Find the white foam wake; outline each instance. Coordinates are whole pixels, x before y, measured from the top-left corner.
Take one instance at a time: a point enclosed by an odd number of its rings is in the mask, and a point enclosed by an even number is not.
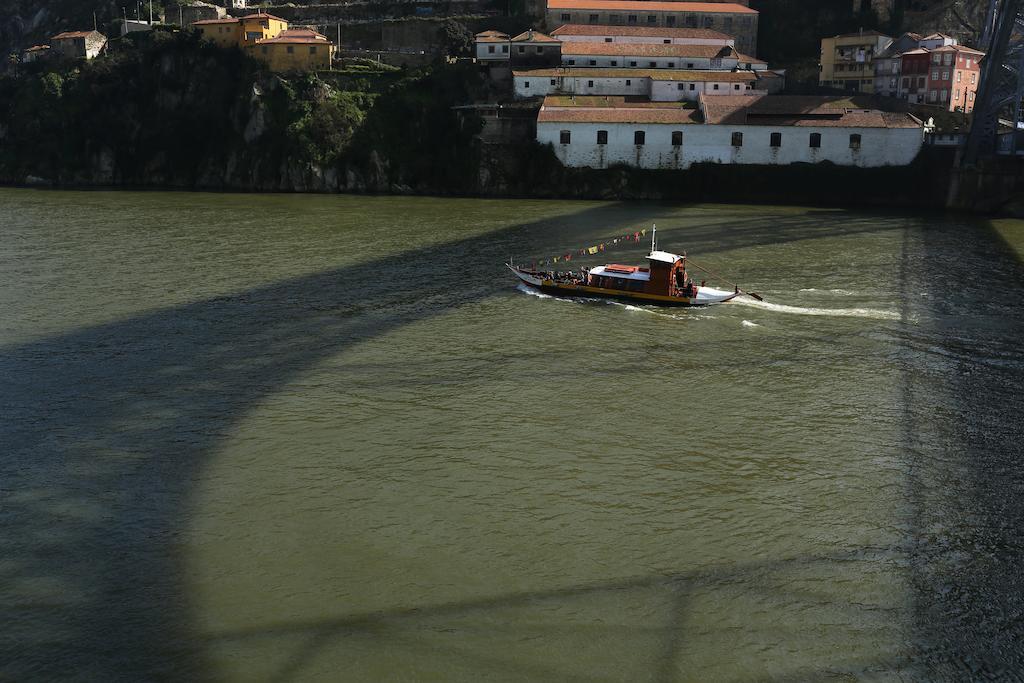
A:
[[[841,317],[854,317],[884,320],[902,320],[902,315],[897,312],[878,309],[862,308],[834,309],[824,308],[791,306],[763,301],[759,301],[748,296],[743,296],[733,299],[732,303],[777,312],[801,315]]]

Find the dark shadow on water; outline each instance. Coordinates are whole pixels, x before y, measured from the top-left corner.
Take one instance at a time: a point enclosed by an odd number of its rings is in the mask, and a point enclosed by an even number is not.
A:
[[[553,233],[554,220],[509,227],[491,233],[261,287],[232,296],[219,297],[0,350],[0,444],[4,445],[0,468],[0,676],[14,680],[195,680],[215,677],[190,629],[190,606],[176,539],[188,523],[191,490],[212,454],[253,406],[306,370],[356,344],[463,305],[515,291],[501,261],[528,246],[538,254],[558,253],[588,236],[614,234],[635,220],[635,208],[615,205],[588,209],[564,218]],[[739,220],[724,235],[717,225],[687,231],[685,249],[705,254],[784,241],[867,233],[880,229],[870,216],[827,213],[827,220],[811,225],[805,217]],[[1011,527],[994,527],[987,546],[997,558],[999,543],[1017,548],[1010,532],[1020,528],[1020,503],[1009,501]],[[668,679],[683,636],[674,632],[662,651],[660,677]],[[965,490],[981,508],[998,503],[981,481],[964,483]],[[1004,442],[972,437],[981,465]],[[1016,570],[997,562],[996,573],[977,577],[1004,586]],[[958,381],[965,392],[975,392],[988,383],[967,373]],[[686,608],[684,592],[668,591],[676,615]],[[302,653],[281,674],[282,681],[302,671]],[[652,206],[648,215],[655,222],[670,210]],[[311,655],[326,642],[315,635],[307,646]],[[1000,405],[996,417],[1010,419],[1013,409]],[[981,423],[968,415],[963,428],[982,427]],[[1020,607],[1019,590],[1009,605]],[[319,630],[347,627],[344,621]],[[990,465],[1013,465],[999,458]]]
[[[904,376],[903,399],[906,415],[904,445],[907,462],[910,515],[907,530],[918,634],[918,656],[930,681],[994,680],[1024,680],[1024,416],[1024,263],[989,223],[968,227],[939,226],[906,236],[901,277],[905,311],[917,316],[918,323],[905,325],[901,362]]]

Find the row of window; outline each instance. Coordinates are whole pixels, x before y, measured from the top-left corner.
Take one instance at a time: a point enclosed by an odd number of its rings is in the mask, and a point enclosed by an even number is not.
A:
[[[860,134],[849,134],[849,149],[860,150],[862,139]],[[683,131],[671,131],[671,145],[675,147],[683,146]],[[782,146],[783,137],[781,132],[773,132],[770,136],[770,147],[778,148]],[[810,133],[808,143],[809,148],[821,148],[821,133]],[[596,136],[596,145],[608,145],[608,130],[598,130]],[[732,132],[731,137],[731,144],[735,147],[743,147],[743,132]],[[571,144],[571,130],[560,130],[560,144],[565,145]],[[645,131],[634,131],[634,145],[645,145]]]
[[[683,91],[685,90],[696,91],[696,83],[677,83],[677,91]],[[713,83],[711,88],[715,91],[719,91],[722,84],[717,83]],[[586,87],[591,88],[595,87],[595,80],[588,80]],[[523,81],[522,86],[525,90],[530,88],[530,81]],[[557,79],[549,79],[549,86],[557,86]],[[733,90],[737,91],[741,90],[741,84],[733,84]],[[625,79],[625,86],[632,86],[632,79]]]
[[[718,58],[710,59],[710,66],[711,70],[719,69],[723,67],[722,59]],[[625,59],[622,64],[632,67],[637,67],[641,68],[637,60],[631,60],[627,62]],[[565,60],[566,66],[576,66],[576,58],[570,58]],[[676,66],[676,61],[670,61],[665,63],[664,68],[674,69]],[[598,60],[594,59],[589,59],[586,65],[593,67],[598,66]],[[658,62],[654,61],[649,61],[646,68],[658,68]],[[609,60],[608,66],[615,67],[619,66],[619,60]],[[695,63],[686,63],[685,68],[689,70],[695,69]]]
[[[715,16],[706,16],[700,19],[695,15],[691,14],[686,16],[684,22],[686,27],[695,28],[701,25],[706,28],[711,28],[715,26]],[[721,28],[727,31],[734,28],[734,17],[723,17],[721,24]],[[623,21],[623,15],[617,14],[608,14],[608,23],[614,25],[621,25]],[[625,24],[640,24],[640,16],[634,14],[626,15]],[[665,25],[669,27],[675,26],[677,22],[677,16],[669,14],[665,16]],[[599,14],[588,14],[588,24],[603,24]],[[650,14],[644,16],[647,24],[654,25],[658,24],[658,15]],[[572,13],[561,13],[560,20],[564,23],[573,23]],[[740,17],[737,22],[743,27],[751,27],[751,20],[747,17]]]
[[[317,54],[317,46],[309,46],[309,54]],[[286,48],[286,52],[289,54],[294,54],[294,46],[288,45]],[[269,54],[269,47],[264,45],[265,46],[261,46],[261,50],[262,54]]]

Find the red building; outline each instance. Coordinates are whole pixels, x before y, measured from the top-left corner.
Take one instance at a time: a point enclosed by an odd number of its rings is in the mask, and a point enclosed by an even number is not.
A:
[[[980,60],[984,57],[984,53],[967,47],[953,45],[936,48],[930,52],[927,103],[937,104],[951,111],[961,111],[967,113],[972,112],[980,77]]]
[[[929,51],[923,48],[918,48],[903,53],[901,57],[899,91],[899,96],[913,103],[920,103],[925,102],[928,85],[929,67],[931,60]]]

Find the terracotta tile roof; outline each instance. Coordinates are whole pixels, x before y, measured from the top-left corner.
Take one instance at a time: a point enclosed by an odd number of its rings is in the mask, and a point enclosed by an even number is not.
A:
[[[327,37],[315,31],[308,29],[290,29],[281,32],[277,37],[254,41],[256,45],[275,44],[331,44]]]
[[[682,13],[690,12],[697,13],[760,14],[757,10],[734,3],[696,2],[669,2],[653,0],[548,0],[547,5],[549,10],[561,9],[596,10],[621,10],[625,11],[634,10],[638,12],[651,11],[662,11]]]
[[[699,101],[706,122],[710,124],[788,126],[807,127],[919,128],[922,124],[919,120],[907,113],[854,108],[849,106],[849,100],[841,97],[792,96],[770,95],[721,95],[707,96],[702,94]]]
[[[516,77],[554,78],[559,77],[582,78],[649,78],[656,81],[730,82],[751,82],[757,79],[756,73],[749,71],[674,70],[664,69],[591,68],[550,68],[546,69],[518,70],[512,73]]]
[[[546,43],[557,44],[561,42],[559,40],[541,32],[530,29],[512,38],[511,37],[511,42],[542,43]]]
[[[551,32],[552,36],[570,35],[579,36],[607,36],[658,37],[672,39],[694,38],[699,39],[732,40],[732,36],[709,29],[693,28],[667,28],[632,26],[587,25],[576,24],[565,24]]]
[[[35,45],[25,50],[24,52],[34,52],[47,50],[51,49],[49,45]]]
[[[645,96],[569,95],[548,95],[544,101],[544,105],[553,107],[598,108],[623,108],[662,109],[682,109],[696,110],[695,106],[689,103],[652,101]]]
[[[510,39],[508,34],[493,30],[488,30],[475,34],[475,42],[487,43],[488,42],[508,42]]]
[[[240,23],[238,18],[228,18],[201,20],[192,23],[193,26],[200,25],[228,24]]]
[[[51,40],[59,40],[68,39],[85,38],[99,32],[93,31],[75,31],[73,32],[64,32],[52,37]]]
[[[637,123],[692,124],[699,123],[699,113],[695,108],[682,106],[678,103],[655,103],[640,101],[623,101],[627,98],[591,98],[577,97],[573,100],[566,97],[554,97],[548,96],[545,100],[538,114],[538,123],[550,122]]]
[[[956,53],[960,52],[985,55],[985,53],[976,49],[958,45],[952,46],[943,46],[932,50],[932,52],[952,52]]]
[[[243,16],[241,19],[243,20],[262,19],[270,19],[275,20],[281,22],[287,23],[287,20],[281,18],[271,14],[263,12],[257,12],[252,14]]]
[[[607,56],[670,57],[719,58],[738,58],[738,54],[732,47],[713,45],[688,45],[666,44],[632,43],[613,43],[572,41],[563,43],[562,55]]]
[[[738,56],[738,60],[743,63],[747,63],[768,64],[765,61],[751,56],[739,53]]]

